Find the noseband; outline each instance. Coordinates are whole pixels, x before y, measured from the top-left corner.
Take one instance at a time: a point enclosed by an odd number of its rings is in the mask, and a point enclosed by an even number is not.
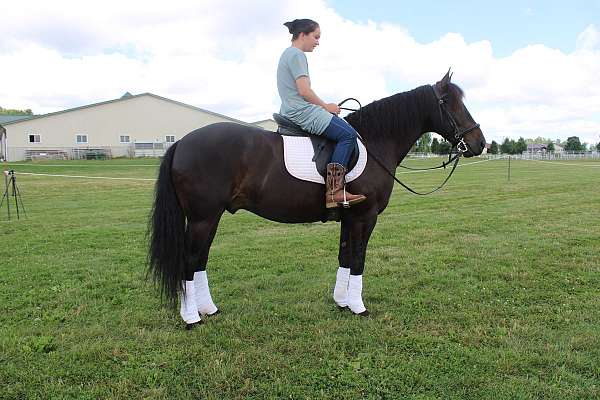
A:
[[[464,140],[464,136],[470,132],[480,127],[480,124],[476,123],[472,126],[462,131],[460,130],[452,113],[448,110],[446,101],[445,99],[446,95],[442,96],[439,93],[435,84],[431,86],[437,101],[439,107],[440,115],[440,120],[443,124],[443,114],[445,113],[453,129],[454,138],[457,142],[455,146],[458,152],[463,153],[467,152],[469,148],[467,144]]]

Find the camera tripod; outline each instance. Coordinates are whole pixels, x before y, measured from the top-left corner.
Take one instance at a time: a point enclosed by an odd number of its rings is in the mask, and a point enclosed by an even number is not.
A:
[[[14,198],[14,204],[16,209],[17,219],[20,219],[20,208],[26,217],[26,212],[21,196],[20,192],[16,183],[16,177],[13,169],[8,171],[4,171],[5,179],[5,184],[6,188],[2,197],[0,201],[0,208],[1,208],[6,198],[7,211],[8,215],[8,220],[12,219],[11,218],[11,208],[10,204],[11,197]]]

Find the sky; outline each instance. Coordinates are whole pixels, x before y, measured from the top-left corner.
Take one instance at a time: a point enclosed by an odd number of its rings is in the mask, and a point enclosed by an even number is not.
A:
[[[546,1],[442,1],[430,2],[343,0],[256,0],[251,2],[239,0],[101,1],[55,0],[51,2],[23,0],[8,7],[2,4],[0,31],[0,106],[7,108],[32,109],[36,115],[118,98],[126,92],[134,94],[149,92],[249,122],[268,119],[281,105],[276,88],[276,65],[283,50],[290,45],[290,36],[282,23],[297,18],[310,18],[320,23],[322,34],[319,48],[308,54],[312,88],[325,102],[337,102],[350,96],[360,99],[363,104],[440,80],[448,69],[452,67],[453,79],[466,93],[465,103],[476,121],[480,123],[488,141],[539,137],[564,140],[577,135],[584,143],[600,143],[600,0]]]

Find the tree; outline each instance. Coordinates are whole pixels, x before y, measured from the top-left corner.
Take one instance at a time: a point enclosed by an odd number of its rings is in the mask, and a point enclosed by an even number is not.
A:
[[[498,154],[499,151],[499,147],[497,142],[496,141],[492,141],[490,148],[490,153],[493,154]]]
[[[600,151],[600,141],[596,146],[597,151]]]
[[[547,151],[550,152],[554,152],[555,150],[555,146],[553,142],[551,140],[547,145]]]
[[[567,151],[583,151],[585,150],[585,146],[581,144],[580,139],[576,136],[572,136],[567,139],[567,142],[564,148]]]
[[[506,138],[500,147],[500,149],[501,153],[506,154],[514,154],[514,150],[515,144],[514,140]]]
[[[431,144],[431,152],[435,154],[439,154],[439,142],[437,138],[433,138]]]
[[[0,115],[33,115],[33,113],[31,109],[22,110],[14,109],[5,109],[1,107],[0,108]]]
[[[523,137],[520,137],[519,139],[514,146],[514,154],[520,154],[526,151],[527,151],[527,145]]]
[[[548,138],[546,138],[539,136],[534,139],[525,139],[525,142],[528,144],[538,144],[547,143],[552,141],[552,139]]]
[[[452,148],[452,146],[448,141],[444,140],[442,140],[442,141],[439,145],[439,154],[449,154]]]
[[[430,153],[431,133],[424,133],[418,140],[415,146],[415,150],[416,152],[425,153]]]

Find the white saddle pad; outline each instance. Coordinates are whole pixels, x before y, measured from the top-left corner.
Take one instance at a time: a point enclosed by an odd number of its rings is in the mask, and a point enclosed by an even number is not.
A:
[[[291,175],[299,179],[316,183],[325,184],[324,178],[318,172],[315,164],[312,160],[314,154],[314,150],[309,137],[285,136],[282,135],[284,146],[284,158],[286,168]],[[346,182],[350,182],[360,176],[364,170],[367,162],[367,153],[363,144],[358,140],[359,156],[356,166],[346,175]]]

